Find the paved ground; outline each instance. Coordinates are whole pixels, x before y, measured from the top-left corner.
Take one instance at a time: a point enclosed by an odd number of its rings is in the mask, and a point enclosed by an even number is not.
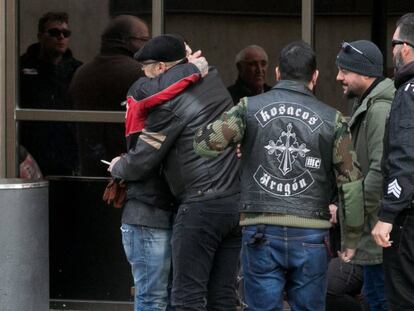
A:
[[[81,311],[79,310],[86,311],[133,311],[134,307],[133,306],[133,302],[124,302],[102,301],[59,301],[55,300],[50,302],[50,311]]]
[[[64,301],[66,302],[60,301],[51,301],[50,305],[51,307],[50,311],[133,311],[133,302],[111,302],[93,301],[73,302],[75,301],[70,302]],[[286,303],[284,311],[289,311],[290,309]]]

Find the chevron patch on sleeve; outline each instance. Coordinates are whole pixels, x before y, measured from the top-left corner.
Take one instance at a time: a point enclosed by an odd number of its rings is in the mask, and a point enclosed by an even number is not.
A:
[[[402,189],[400,185],[398,183],[397,179],[394,179],[388,186],[388,190],[387,194],[393,194],[397,199],[400,198],[401,193]]]

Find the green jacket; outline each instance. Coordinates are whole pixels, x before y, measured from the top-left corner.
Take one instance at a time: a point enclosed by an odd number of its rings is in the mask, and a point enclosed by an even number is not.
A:
[[[353,144],[364,178],[364,200],[365,204],[364,208],[365,212],[364,232],[358,245],[356,254],[353,260],[353,263],[365,265],[382,264],[382,248],[377,246],[371,235],[371,231],[378,220],[378,214],[379,202],[382,195],[382,184],[381,163],[383,151],[383,141],[385,126],[394,96],[395,90],[393,81],[387,78],[377,85],[364,99],[362,103],[356,102],[353,111],[349,124],[351,131]]]

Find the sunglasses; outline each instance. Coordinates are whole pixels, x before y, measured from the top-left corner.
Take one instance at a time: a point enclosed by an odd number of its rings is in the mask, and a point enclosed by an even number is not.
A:
[[[342,42],[341,47],[341,48],[345,53],[349,53],[353,51],[359,54],[365,58],[372,64],[374,64],[372,60],[367,57],[362,51],[354,47],[354,46],[347,42]]]
[[[49,36],[59,38],[62,34],[63,36],[63,37],[67,38],[71,36],[71,31],[67,29],[49,28],[51,29],[46,30],[45,33],[48,33]]]
[[[414,48],[414,45],[406,41],[395,39],[393,39],[391,43],[391,44],[393,48],[397,45],[406,44],[409,46]]]

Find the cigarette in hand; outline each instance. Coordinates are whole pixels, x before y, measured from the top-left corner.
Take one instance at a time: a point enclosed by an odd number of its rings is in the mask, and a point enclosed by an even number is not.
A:
[[[111,162],[104,160],[101,159],[100,161],[105,164],[110,165],[111,163]]]

